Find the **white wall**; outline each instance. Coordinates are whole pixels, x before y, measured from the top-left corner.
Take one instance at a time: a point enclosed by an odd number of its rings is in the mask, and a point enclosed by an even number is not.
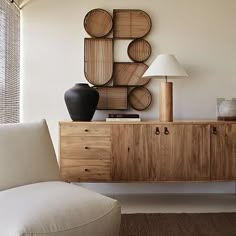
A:
[[[189,79],[174,80],[174,119],[215,119],[216,97],[236,97],[236,32],[235,28],[236,16],[235,12],[236,6],[235,0],[123,0],[31,0],[27,0],[22,5],[22,90],[22,121],[31,121],[46,118],[49,124],[55,146],[58,147],[58,120],[68,120],[69,116],[64,103],[64,92],[78,82],[86,82],[83,71],[83,46],[84,38],[88,36],[83,27],[83,20],[86,13],[95,8],[104,8],[112,14],[112,10],[120,8],[129,9],[142,9],[150,15],[153,25],[151,32],[146,38],[152,46],[152,57],[147,61],[148,65],[159,53],[173,53],[185,67],[189,74]],[[234,183],[224,184],[202,184],[182,185],[159,187],[159,185],[128,185],[137,191],[172,191],[190,191],[194,190],[203,191],[234,191]],[[158,80],[153,80],[147,86],[153,94],[153,103],[150,109],[140,114],[143,119],[158,119]],[[126,52],[126,47],[129,41],[118,41],[115,46],[115,61],[129,61]],[[94,119],[105,119],[107,112],[97,111]],[[126,185],[119,185],[118,191],[126,191]],[[105,185],[106,189],[116,190],[115,185]]]

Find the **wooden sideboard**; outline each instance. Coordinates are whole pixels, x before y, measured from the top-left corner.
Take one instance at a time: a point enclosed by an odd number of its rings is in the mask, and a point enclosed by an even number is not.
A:
[[[236,122],[212,121],[179,121],[168,123],[151,121],[147,122],[60,122],[59,127],[60,145],[59,149],[60,157],[60,168],[61,174],[66,181],[101,182],[131,182],[140,181],[147,182],[170,181],[232,181],[236,180]]]

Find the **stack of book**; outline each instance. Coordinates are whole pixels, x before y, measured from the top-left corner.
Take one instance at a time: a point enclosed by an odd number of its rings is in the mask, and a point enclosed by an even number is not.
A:
[[[106,117],[106,121],[141,121],[140,116],[139,118],[139,114],[109,114],[107,118]]]

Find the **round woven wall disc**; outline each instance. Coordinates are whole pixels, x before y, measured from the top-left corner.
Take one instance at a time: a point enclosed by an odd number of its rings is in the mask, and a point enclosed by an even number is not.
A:
[[[128,52],[128,57],[129,55],[130,59],[136,62],[143,62],[147,60],[150,57],[151,53],[151,47],[149,43],[146,40],[142,39],[137,39],[135,40],[134,40],[129,44],[127,52]]]
[[[90,36],[94,37],[98,37],[98,38],[106,36],[111,32],[113,23],[112,22],[112,16],[106,11],[102,9],[93,9],[87,13],[84,19],[84,27],[86,31]]]
[[[140,111],[145,110],[149,107],[152,101],[152,96],[149,90],[143,87],[136,87],[138,88],[134,88],[130,93],[128,97],[128,99],[130,106],[136,110]]]

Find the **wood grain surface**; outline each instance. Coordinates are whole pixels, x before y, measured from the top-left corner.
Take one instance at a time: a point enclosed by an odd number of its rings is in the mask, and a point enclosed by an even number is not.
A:
[[[85,38],[84,43],[84,70],[85,76],[88,81],[89,82],[94,85],[104,85],[109,82],[112,77],[113,71],[113,40],[108,38],[104,39]]]
[[[111,155],[111,137],[107,136],[99,136],[101,137],[95,136],[62,136],[61,139],[61,158],[64,159],[80,159],[95,160],[93,159],[100,160],[109,160]]]
[[[72,122],[68,123],[62,123],[59,130],[60,134],[60,147],[59,151],[60,157],[59,161],[60,167],[60,172],[64,180],[72,182],[73,181],[111,181],[111,128],[109,125],[105,126],[100,124],[93,124],[90,122],[80,124],[79,122]]]
[[[104,125],[104,123],[100,123],[84,122],[64,122],[60,124],[60,135],[63,136],[84,136],[82,137],[91,136],[110,136],[111,134],[111,126],[109,125]]]
[[[172,89],[173,91],[173,86],[172,82],[160,82],[160,88],[159,93],[160,93],[159,97],[159,101],[160,111],[159,113],[160,121],[169,122],[173,121],[173,94]]]
[[[144,126],[136,125],[113,125],[112,128],[112,179],[116,181],[122,180],[131,181],[145,181],[149,180],[149,165],[148,167],[149,156],[152,155],[150,145],[148,133],[145,124]]]
[[[61,162],[61,166],[60,171],[62,176],[65,180],[71,182],[90,181],[107,181],[111,180],[111,161],[109,160],[80,160],[62,159]]]
[[[232,124],[218,125],[217,124],[211,126],[211,179],[214,180],[232,180],[236,179],[236,124]],[[215,130],[215,132],[213,132],[213,127]]]
[[[236,178],[236,122],[222,122],[190,121],[188,122],[163,123],[161,122],[138,122],[124,123],[118,122],[111,123],[101,122],[60,122],[60,170],[65,180],[73,181],[134,182],[156,182],[205,181],[234,181]]]
[[[210,180],[210,125],[167,125],[160,127],[161,135],[160,176],[162,181],[204,181]]]
[[[142,76],[147,69],[148,67],[146,64],[142,63],[122,62],[117,62],[115,63],[114,64],[114,72],[113,77],[114,85],[117,86],[143,86],[147,84],[150,80],[150,78],[142,78]]]
[[[120,9],[116,9],[114,10],[113,11],[113,22],[114,20],[113,32],[114,38],[122,38],[126,39],[141,38],[145,36],[150,32],[152,24],[149,16],[146,12],[139,10],[130,10]]]
[[[172,122],[161,122],[158,120],[143,120],[140,122],[134,122],[130,121],[122,123],[123,124],[150,124],[158,125],[169,124],[176,124],[176,125],[180,124],[184,125],[195,124],[207,125],[212,124],[216,124],[220,125],[225,124],[236,124],[236,122],[234,121],[218,121],[213,119],[205,120],[199,120],[195,119],[197,120],[175,120]],[[74,124],[88,125],[92,124],[93,126],[94,124],[101,125],[110,126],[110,124],[105,122],[103,121],[105,120],[94,120],[89,122],[81,121],[76,121],[72,122],[68,120],[66,121],[59,121],[60,126],[66,124]],[[120,124],[120,122],[119,122],[115,122],[113,123]]]

